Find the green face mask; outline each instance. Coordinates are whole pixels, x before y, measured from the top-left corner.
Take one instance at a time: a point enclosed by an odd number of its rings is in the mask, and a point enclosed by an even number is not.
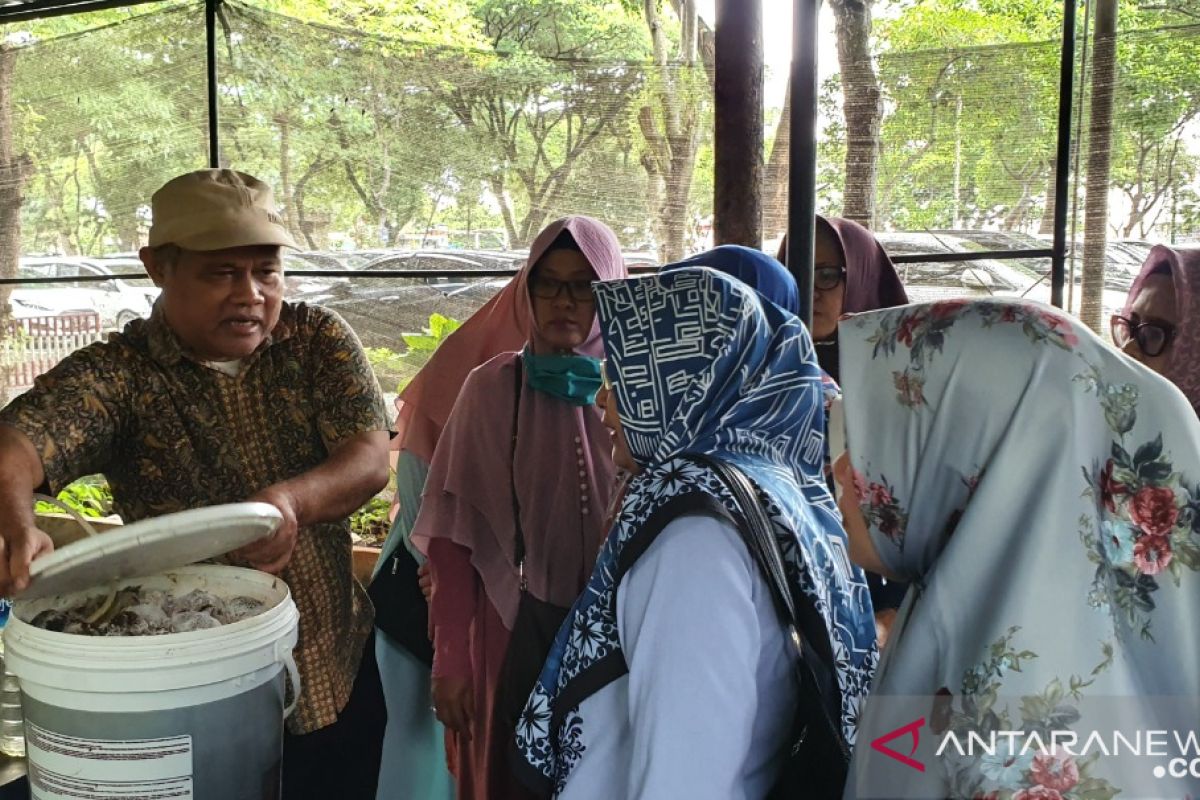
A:
[[[600,359],[585,356],[571,355],[536,355],[527,347],[522,355],[527,386],[580,407],[593,404],[601,385]]]

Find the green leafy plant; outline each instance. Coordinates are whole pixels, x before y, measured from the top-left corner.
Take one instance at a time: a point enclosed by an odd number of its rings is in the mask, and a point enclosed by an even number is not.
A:
[[[390,526],[389,514],[390,502],[385,496],[375,496],[365,505],[351,515],[350,521],[352,534],[356,542],[362,544],[376,546],[382,545],[387,536]]]
[[[19,328],[14,328],[0,336],[0,373],[20,363],[24,358],[28,348],[28,334]]]
[[[442,342],[461,326],[461,322],[438,313],[430,315],[428,327],[421,333],[401,334],[406,349],[402,354],[387,348],[365,348],[368,360],[382,386],[395,386],[396,393],[402,392],[415,375],[430,359]]]
[[[102,476],[90,476],[78,480],[64,488],[57,496],[58,500],[85,517],[96,518],[106,517],[113,514],[113,498],[107,481]],[[38,502],[35,507],[35,513],[62,514],[62,509],[49,503]]]
[[[402,353],[398,353],[389,348],[377,347],[368,347],[364,349],[374,373],[381,386],[385,388],[395,386],[397,391],[411,379],[411,370],[405,362]]]

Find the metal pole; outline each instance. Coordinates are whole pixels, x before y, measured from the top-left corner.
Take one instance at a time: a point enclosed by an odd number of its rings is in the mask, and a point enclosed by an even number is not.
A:
[[[209,168],[220,168],[219,149],[219,126],[217,64],[217,11],[221,0],[205,0],[205,20],[207,44],[206,58],[207,78]]]
[[[793,0],[793,40],[791,70],[793,98],[790,123],[791,156],[789,166],[788,232],[787,262],[799,288],[801,318],[811,329],[816,200],[816,176],[817,162],[816,131],[818,116],[818,23],[820,0]]]
[[[1060,71],[1059,103],[1053,227],[1051,301],[1053,305],[1062,308],[1064,304],[1064,287],[1066,282],[1067,228],[1069,205],[1069,182],[1071,159],[1071,127],[1074,81],[1076,32],[1076,0],[1064,0],[1063,5],[1064,14]]]

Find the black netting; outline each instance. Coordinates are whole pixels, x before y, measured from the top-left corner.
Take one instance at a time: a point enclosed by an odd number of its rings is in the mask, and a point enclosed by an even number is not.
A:
[[[616,10],[565,0],[539,4],[473,0],[469,23],[415,10],[409,24],[377,25],[374,19],[325,9],[321,24],[237,3],[222,4],[217,37],[221,162],[253,173],[275,186],[287,226],[312,252],[289,257],[289,270],[421,270],[432,274],[421,279],[292,276],[293,296],[341,309],[369,346],[403,354],[436,314],[462,320],[502,279],[437,277],[439,271],[511,269],[543,222],[566,213],[589,213],[613,225],[634,262],[646,264],[698,250],[709,243],[713,184],[711,80],[702,44],[692,67],[679,62],[681,29],[667,2],[659,10],[663,66],[639,3]],[[819,208],[870,222],[893,254],[1047,248],[1050,243],[1059,79],[1058,0],[1042,5],[924,0],[875,3],[871,36],[853,18],[862,4],[833,2],[844,59],[821,90]],[[11,87],[11,116],[0,154],[0,246],[10,241],[20,219],[20,263],[0,257],[0,271],[26,277],[70,277],[140,271],[133,254],[146,240],[149,195],[168,178],[208,163],[204,6],[188,1],[6,25],[0,83]],[[1116,306],[1152,241],[1185,241],[1200,236],[1200,94],[1194,76],[1200,53],[1200,24],[1172,0],[1159,12],[1124,3],[1114,58],[1097,57],[1090,10],[1081,10],[1069,234],[1074,244],[1069,299],[1080,306],[1086,233],[1084,185],[1098,148],[1089,133],[1096,86],[1113,89],[1107,208],[1096,211],[1108,242],[1101,252],[1100,312]],[[112,329],[147,309],[154,295],[144,282],[113,279],[100,284],[21,285],[12,294],[14,339],[31,344],[66,324],[72,336]],[[914,297],[990,293],[1049,298],[1047,258],[905,265]],[[770,248],[786,226],[786,137],[769,130],[764,237]],[[474,38],[442,33],[450,25],[473,27]],[[822,61],[839,60],[839,52],[826,46]]]

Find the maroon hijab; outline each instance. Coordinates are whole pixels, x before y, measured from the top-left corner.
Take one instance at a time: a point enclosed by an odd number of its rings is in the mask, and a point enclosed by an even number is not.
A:
[[[859,313],[909,304],[908,297],[893,263],[881,244],[870,230],[850,219],[817,216],[817,225],[832,232],[842,252],[847,271],[843,313]],[[777,259],[787,266],[787,236],[782,239]]]
[[[849,219],[829,217],[818,217],[818,225],[823,224],[832,231],[842,251],[847,269],[843,313],[858,313],[883,309],[908,304],[909,300],[899,276],[889,256],[873,233],[861,225]]]
[[[832,232],[842,253],[846,269],[845,287],[842,314],[867,312],[908,304],[909,300],[900,278],[889,256],[872,232],[863,226],[849,219],[817,216],[817,226]],[[836,334],[831,340],[815,343],[821,367],[836,381],[841,377]],[[781,243],[778,259],[786,265],[787,241],[786,235]]]

